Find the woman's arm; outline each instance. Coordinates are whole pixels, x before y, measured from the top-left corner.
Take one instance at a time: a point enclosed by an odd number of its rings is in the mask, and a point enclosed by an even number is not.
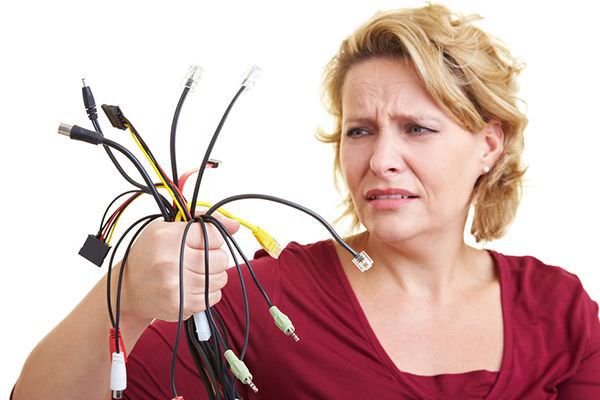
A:
[[[75,309],[44,338],[29,355],[14,390],[13,400],[25,399],[74,398],[105,399],[110,398],[109,378],[111,362],[109,348],[109,331],[111,326],[106,307],[106,278],[100,280]],[[122,334],[126,350],[131,350],[138,339],[151,320],[124,313],[121,317]],[[112,274],[112,287],[116,288],[116,278],[119,274]],[[127,296],[123,295],[123,302],[127,303]],[[124,312],[127,307],[122,304]]]
[[[37,345],[26,361],[13,393],[13,400],[59,399],[64,398],[107,399],[110,394],[109,386],[111,361],[109,347],[109,330],[111,326],[107,313],[106,296],[106,279],[102,279],[87,295],[75,309]],[[179,309],[179,252],[185,223],[154,221],[142,232],[132,247],[124,274],[120,326],[126,350],[130,352],[144,330],[154,318],[169,321],[177,321]],[[187,320],[193,313],[205,310],[204,291],[204,242],[199,228],[190,230],[187,240],[183,264],[184,292],[183,317]],[[221,247],[224,241],[213,226],[208,225],[210,277],[209,305],[215,305],[221,298],[221,290],[227,283],[228,256]],[[220,218],[230,232],[235,233],[240,226],[237,222],[224,218]],[[114,304],[118,272],[111,275],[111,285]]]

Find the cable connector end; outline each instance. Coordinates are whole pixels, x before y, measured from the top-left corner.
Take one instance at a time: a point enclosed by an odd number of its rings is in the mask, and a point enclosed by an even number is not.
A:
[[[71,136],[71,132],[73,128],[73,125],[66,124],[64,123],[60,123],[59,126],[57,133],[58,131],[58,133],[66,136],[69,137]]]
[[[281,247],[277,241],[265,231],[261,228],[257,226],[252,232],[254,236],[259,243],[263,248],[270,256],[274,258],[278,258],[282,251]]]
[[[210,327],[208,320],[204,311],[202,312],[194,313],[193,316],[194,324],[196,328],[196,333],[199,341],[204,342],[208,341],[212,335]]]
[[[127,129],[126,122],[124,115],[119,106],[103,104],[101,107],[112,125],[114,127],[118,129],[125,130]]]
[[[85,78],[82,78],[82,96],[84,104],[85,109],[89,119],[92,121],[97,120],[97,113],[95,101],[91,89],[88,85]]]
[[[93,235],[89,234],[85,242],[81,248],[78,253],[80,255],[97,266],[101,267],[110,249],[108,245],[97,237]]]
[[[190,89],[190,92],[193,92],[197,88],[199,80],[200,80],[204,72],[203,68],[198,65],[191,65],[188,70],[185,81],[185,87]]]
[[[247,367],[244,362],[239,359],[231,349],[225,351],[224,355],[232,371],[238,380],[249,386],[254,393],[258,393],[258,388],[253,384],[252,380],[253,378]]]
[[[362,272],[364,272],[371,268],[373,264],[372,260],[365,251],[361,251],[352,261],[358,269]]]
[[[127,379],[125,362],[123,353],[112,352],[112,360],[110,378],[110,383],[113,399],[123,399],[123,392],[126,388]]]
[[[72,139],[86,142],[97,145],[102,143],[104,139],[102,135],[94,131],[89,130],[76,125],[72,125],[60,123],[57,133],[67,136]]]
[[[295,328],[292,323],[288,316],[279,310],[277,306],[272,306],[269,311],[275,322],[277,326],[285,335],[290,336],[296,343],[300,340],[295,332]]]
[[[172,399],[173,400],[184,400],[184,397],[182,396],[178,396]]]
[[[253,65],[248,71],[244,79],[241,84],[241,86],[246,87],[246,89],[250,89],[254,86],[256,81],[260,76],[262,74],[262,70],[257,66]]]

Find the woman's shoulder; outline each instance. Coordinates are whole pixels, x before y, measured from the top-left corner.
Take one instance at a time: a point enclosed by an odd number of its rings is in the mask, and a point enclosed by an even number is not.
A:
[[[547,263],[532,255],[508,255],[492,250],[488,250],[495,259],[500,275],[502,294],[504,303],[510,302],[514,306],[512,311],[528,313],[535,310],[535,314],[542,315],[547,313],[558,318],[562,316],[570,319],[577,315],[586,314],[590,316],[597,315],[598,305],[590,297],[584,288],[582,282],[576,274],[563,267]]]
[[[488,250],[494,258],[502,276],[511,284],[520,290],[537,291],[548,294],[547,290],[555,290],[559,289],[566,290],[570,292],[582,289],[582,285],[578,276],[563,267],[547,263],[537,257],[529,255],[509,255],[493,250]]]

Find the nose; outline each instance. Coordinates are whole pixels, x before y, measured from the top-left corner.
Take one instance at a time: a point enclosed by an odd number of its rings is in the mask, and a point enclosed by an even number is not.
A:
[[[398,143],[400,140],[394,132],[389,132],[381,131],[378,134],[374,144],[373,151],[370,160],[370,168],[376,176],[385,177],[393,176],[398,174],[403,170],[405,165],[401,148]]]

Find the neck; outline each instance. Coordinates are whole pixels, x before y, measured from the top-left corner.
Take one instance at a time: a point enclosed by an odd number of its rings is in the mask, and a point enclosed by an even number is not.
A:
[[[461,235],[451,235],[452,239],[441,237],[417,237],[399,242],[387,242],[374,237],[368,231],[354,237],[358,248],[365,249],[374,261],[374,267],[359,278],[368,286],[382,295],[389,293],[394,296],[402,295],[412,299],[417,299],[433,305],[441,305],[453,302],[457,297],[474,284],[487,278],[483,275],[488,272],[477,267],[481,260],[479,251],[465,244]]]

